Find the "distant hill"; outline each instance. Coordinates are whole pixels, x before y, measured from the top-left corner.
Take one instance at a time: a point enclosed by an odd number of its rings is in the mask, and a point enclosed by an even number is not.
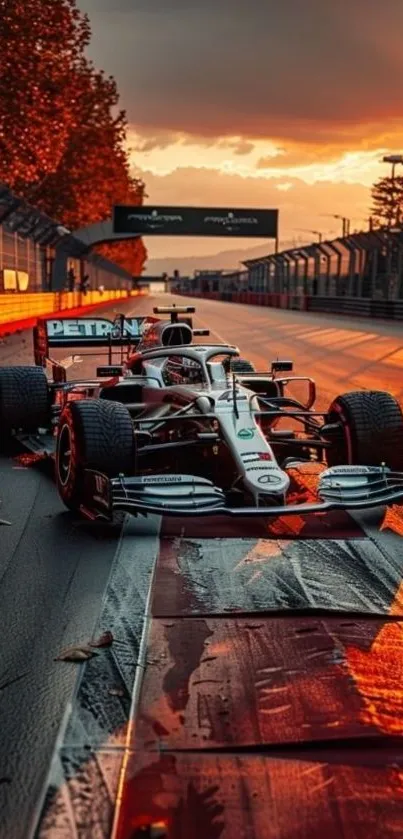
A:
[[[270,250],[270,244],[262,244],[253,248],[223,251],[213,255],[203,256],[186,257],[180,256],[163,259],[149,259],[144,270],[144,274],[158,275],[166,271],[170,276],[177,268],[183,276],[193,275],[195,270],[212,270],[217,269],[234,270],[238,270],[240,267],[239,263],[246,259],[251,259],[267,255]]]

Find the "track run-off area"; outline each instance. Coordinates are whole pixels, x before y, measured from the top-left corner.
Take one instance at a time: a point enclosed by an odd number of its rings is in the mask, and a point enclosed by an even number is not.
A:
[[[403,693],[403,507],[351,516],[344,513],[254,521],[122,517],[114,528],[79,520],[64,509],[53,484],[51,459],[26,457],[17,449],[12,457],[0,457],[0,518],[11,524],[0,526],[0,839],[129,839],[149,835],[180,839],[362,839],[399,837],[403,820],[403,748],[397,739],[402,735]],[[210,328],[211,342],[231,342],[262,371],[276,358],[294,360],[294,374],[311,376],[317,384],[319,410],[326,410],[335,395],[362,388],[387,390],[403,402],[403,330],[396,324],[161,295],[132,301],[100,312],[102,317],[124,314],[151,314],[155,305],[195,305],[194,326]],[[33,363],[31,331],[0,341],[0,365]],[[114,641],[83,664],[55,660],[65,647],[83,644],[111,632]],[[73,378],[93,376],[97,360],[81,354],[68,371]],[[309,495],[312,478],[300,480]]]

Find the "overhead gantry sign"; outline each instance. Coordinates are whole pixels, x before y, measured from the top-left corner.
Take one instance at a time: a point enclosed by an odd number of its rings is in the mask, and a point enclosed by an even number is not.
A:
[[[278,219],[279,213],[277,209],[225,208],[206,208],[159,206],[137,206],[115,205],[112,219],[97,222],[84,228],[74,231],[74,235],[87,251],[102,243],[128,240],[146,236],[183,236],[206,237],[276,239],[275,251],[278,251]]]
[[[162,236],[181,236],[267,238],[277,239],[278,231],[278,210],[268,209],[251,209],[205,208],[161,206],[136,206],[116,205],[113,210],[113,233],[117,236],[131,234],[135,236],[157,235]]]

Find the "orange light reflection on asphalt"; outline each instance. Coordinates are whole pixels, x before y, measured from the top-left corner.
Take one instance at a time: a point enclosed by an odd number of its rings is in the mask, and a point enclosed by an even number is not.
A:
[[[221,642],[222,643],[210,644],[208,647],[208,657],[223,655],[223,656],[228,655],[231,653],[233,645],[231,641]],[[203,660],[200,662],[203,663]]]
[[[317,497],[317,491],[318,479],[320,475],[327,467],[324,463],[305,463],[298,467],[289,468],[288,473],[299,492],[305,491],[307,500],[314,501]]]
[[[387,622],[378,634],[368,652],[352,647],[346,647],[346,660],[349,670],[364,701],[363,720],[367,723],[390,735],[403,734],[403,622]],[[403,583],[401,583],[391,606],[390,615],[403,616]]]
[[[270,527],[270,533],[279,536],[297,536],[301,533],[306,523],[302,516],[292,515],[294,516],[280,517],[268,525],[268,530]]]
[[[390,530],[398,535],[403,536],[403,506],[393,505],[387,509],[383,521],[380,527],[380,531],[386,530]]]
[[[259,540],[255,546],[240,560],[234,568],[235,573],[249,565],[255,565],[265,563],[274,558],[281,557],[282,553],[282,545],[286,546],[288,543],[287,539],[281,543],[279,540],[267,540]]]
[[[348,667],[364,702],[362,717],[363,721],[389,735],[401,735],[403,731],[403,658],[402,654],[403,626],[399,623],[388,623],[382,629],[368,652],[352,647],[346,648],[346,658]]]
[[[317,501],[317,488],[319,475],[327,468],[323,463],[307,463],[297,467],[289,468],[288,473],[292,482],[292,488],[287,497],[288,504],[307,503]],[[295,537],[300,534],[306,525],[306,519],[302,516],[297,515],[289,516],[283,515],[270,524],[270,532],[275,535],[291,535]]]
[[[13,462],[17,468],[27,468],[35,465],[39,462],[44,460],[47,458],[47,454],[44,452],[40,453],[25,453],[17,456],[13,458]]]

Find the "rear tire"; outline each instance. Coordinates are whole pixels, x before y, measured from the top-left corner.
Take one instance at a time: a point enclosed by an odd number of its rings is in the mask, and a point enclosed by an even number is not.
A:
[[[239,358],[237,359],[231,360],[230,367],[230,373],[238,373],[242,374],[247,373],[255,373],[256,369],[252,363],[248,359]]]
[[[330,406],[328,414],[330,423],[339,423],[341,427],[340,439],[336,441],[332,449],[327,450],[327,459],[329,466],[342,465],[380,465],[384,463],[394,471],[403,471],[403,415],[399,403],[391,394],[380,391],[359,391],[345,394],[336,398]]]
[[[35,431],[39,428],[50,426],[50,397],[48,383],[45,372],[42,368],[33,366],[0,367],[0,434],[8,434],[12,431]]]
[[[109,477],[116,477],[121,473],[128,475],[133,474],[135,462],[135,441],[131,417],[129,412],[122,404],[105,400],[81,400],[66,403],[59,420],[56,452],[56,482],[60,496],[67,507],[72,510],[78,510],[83,502],[83,492],[84,470],[88,468],[98,471]]]

